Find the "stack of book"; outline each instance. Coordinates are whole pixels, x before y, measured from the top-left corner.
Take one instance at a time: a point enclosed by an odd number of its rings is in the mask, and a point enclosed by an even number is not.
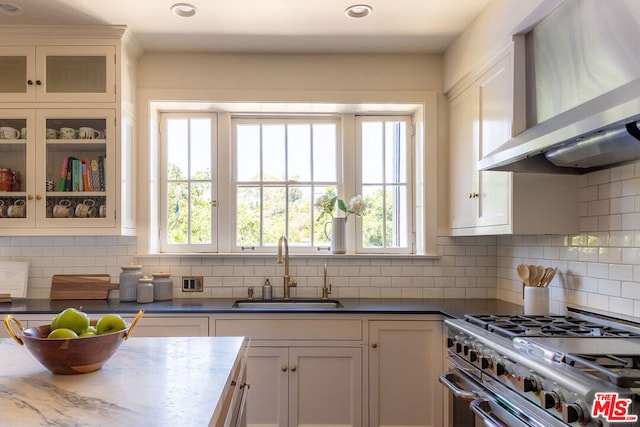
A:
[[[62,163],[60,179],[58,185],[58,191],[71,192],[90,192],[105,191],[105,165],[104,156],[100,156],[96,159],[78,159],[72,156],[65,156]]]

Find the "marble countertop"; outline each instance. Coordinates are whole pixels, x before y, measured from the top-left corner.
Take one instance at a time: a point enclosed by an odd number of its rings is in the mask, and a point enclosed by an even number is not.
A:
[[[220,409],[218,405],[244,342],[244,337],[153,338],[133,337],[121,344],[118,350],[99,371],[78,375],[56,375],[47,370],[30,354],[26,347],[18,345],[13,339],[0,339],[0,352],[2,359],[0,370],[0,425],[5,426],[188,426],[206,426]]]
[[[343,307],[339,308],[310,308],[288,309],[260,308],[231,308],[235,299],[212,298],[200,299],[184,299],[159,301],[147,304],[139,304],[135,302],[121,302],[113,299],[97,300],[65,300],[51,301],[47,299],[16,299],[11,303],[0,304],[0,314],[55,314],[68,307],[83,307],[83,311],[90,313],[98,313],[115,312],[125,314],[135,314],[142,308],[146,313],[171,314],[206,314],[229,313],[280,313],[284,312],[341,313],[410,314],[442,314],[452,317],[460,317],[466,313],[483,314],[523,314],[523,306],[496,299],[383,299],[338,298]]]

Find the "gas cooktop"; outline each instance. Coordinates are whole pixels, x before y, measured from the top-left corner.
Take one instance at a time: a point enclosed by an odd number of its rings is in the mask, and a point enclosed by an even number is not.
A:
[[[636,332],[613,325],[607,325],[603,323],[571,316],[557,315],[538,315],[534,316],[516,315],[481,315],[465,314],[465,320],[499,335],[509,338],[521,336],[550,336],[573,337],[640,337],[640,331]]]

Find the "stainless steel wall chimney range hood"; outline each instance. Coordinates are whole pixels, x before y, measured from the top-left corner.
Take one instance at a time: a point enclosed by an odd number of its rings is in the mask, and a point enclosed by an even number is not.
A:
[[[526,93],[527,129],[479,161],[479,169],[533,172],[582,173],[640,158],[640,57],[635,46],[640,37],[640,10],[634,0],[615,0],[604,2],[597,0],[574,0],[564,2],[526,35]]]

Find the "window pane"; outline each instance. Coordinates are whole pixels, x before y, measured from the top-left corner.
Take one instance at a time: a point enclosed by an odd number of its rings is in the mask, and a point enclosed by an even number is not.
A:
[[[367,186],[363,188],[363,197],[369,207],[366,213],[362,218],[362,245],[366,248],[383,248],[384,246],[384,207],[383,186]]]
[[[285,125],[262,125],[263,151],[263,175],[262,179],[265,181],[282,181],[286,180],[285,134]]]
[[[286,225],[286,191],[284,187],[265,187],[263,191],[263,246],[275,246],[280,236],[285,233]]]
[[[191,131],[190,135],[191,141],[191,169],[190,178],[200,180],[211,180],[211,145],[212,141],[211,128],[211,119],[191,119]]]
[[[168,161],[167,176],[168,179],[186,179],[188,172],[188,119],[169,119],[167,122],[167,157]]]
[[[260,192],[258,187],[237,187],[237,228],[236,233],[238,246],[260,246]]]
[[[337,129],[335,124],[313,124],[313,180],[319,182],[329,182],[337,180],[337,154]]]
[[[329,233],[325,233],[325,227],[331,227],[325,224],[331,223],[332,216],[326,214],[322,215],[322,212],[315,206],[315,202],[320,196],[325,195],[330,198],[334,197],[337,193],[336,186],[326,187],[318,187],[320,186],[314,188],[313,202],[314,204],[314,219],[315,217],[313,237],[314,236],[314,245],[321,245],[325,246],[330,244],[330,228],[326,228]]]
[[[237,141],[236,142],[236,150],[237,154],[236,162],[237,180],[242,182],[255,181],[260,181],[260,125],[238,125],[236,128]]]
[[[192,183],[191,192],[191,243],[196,244],[210,244],[212,241],[212,219],[211,192],[212,186],[210,182]]]
[[[307,182],[311,180],[311,137],[309,124],[296,125],[287,126],[288,152],[288,179],[294,181],[303,181]]]
[[[407,247],[407,228],[406,220],[407,216],[406,207],[407,201],[406,188],[403,186],[389,186],[386,195],[386,207],[387,211],[386,218],[386,247],[396,248]]]
[[[288,240],[290,245],[296,245],[311,246],[311,216],[312,204],[311,191],[310,187],[290,187],[289,192],[289,209]]]
[[[406,162],[406,126],[404,122],[385,122],[385,157],[386,183],[405,183],[407,179]]]
[[[189,226],[188,191],[188,183],[168,183],[167,206],[167,239],[169,243],[174,243],[185,244],[189,242],[188,234]]]
[[[362,183],[383,183],[383,156],[384,152],[383,147],[383,130],[381,122],[363,122],[362,127]]]

